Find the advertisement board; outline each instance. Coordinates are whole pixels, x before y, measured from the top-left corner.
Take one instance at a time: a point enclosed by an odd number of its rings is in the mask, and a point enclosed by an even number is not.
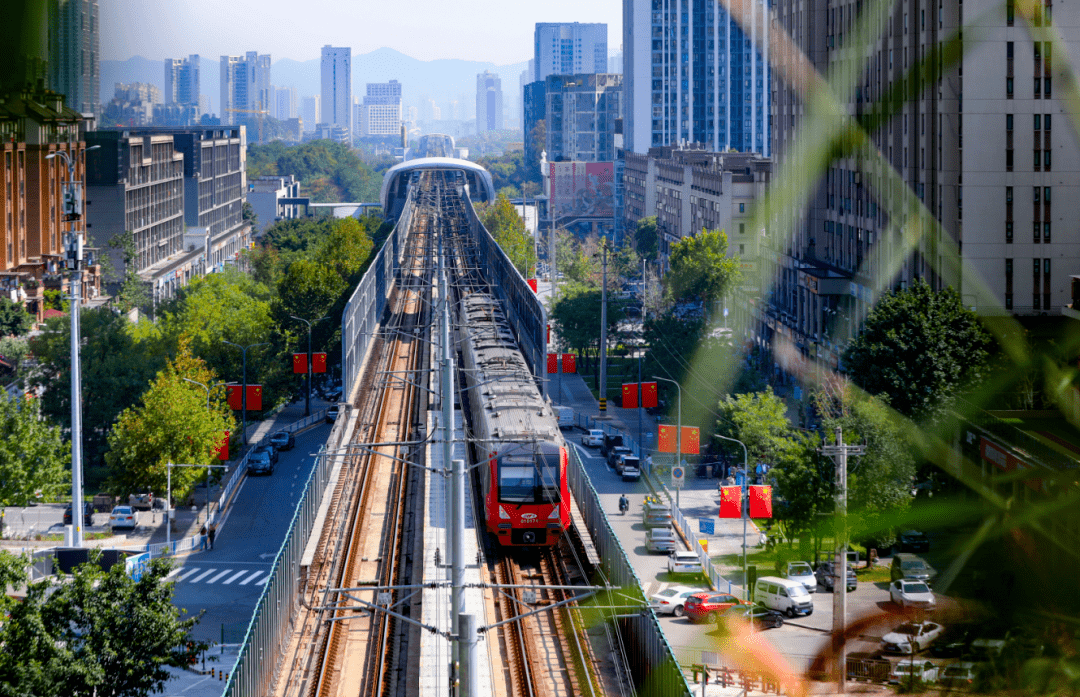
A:
[[[610,162],[593,163],[575,162],[554,162],[549,164],[551,183],[551,193],[550,204],[552,215],[556,221],[562,218],[603,217],[613,218],[615,198],[614,163]]]

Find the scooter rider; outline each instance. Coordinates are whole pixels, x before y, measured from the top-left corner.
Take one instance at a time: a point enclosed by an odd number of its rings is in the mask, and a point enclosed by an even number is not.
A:
[[[619,503],[619,509],[621,513],[625,514],[629,508],[629,498],[624,494],[620,496]]]

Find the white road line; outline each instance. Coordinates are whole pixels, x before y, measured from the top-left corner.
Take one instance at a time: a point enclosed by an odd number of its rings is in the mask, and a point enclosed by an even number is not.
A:
[[[192,568],[187,570],[180,576],[176,580],[177,582],[181,582],[192,575],[196,573],[201,569],[198,568]]]
[[[185,568],[181,566],[178,566],[172,569],[165,579],[166,581],[170,580]]]
[[[238,579],[242,576],[248,573],[248,570],[242,570],[227,580],[223,581],[223,585],[227,585],[232,583]]]
[[[253,572],[249,577],[242,581],[241,581],[239,585],[246,585],[265,572],[265,570],[258,570]]]
[[[270,580],[271,576],[272,575],[268,573],[266,577],[255,584],[258,585],[266,585],[269,580]]]
[[[198,583],[200,580],[217,571],[217,569],[210,569],[196,577],[191,579],[191,583]]]
[[[230,569],[223,571],[219,574],[213,578],[207,581],[207,584],[212,584],[219,580],[223,577],[233,572],[233,569]]]

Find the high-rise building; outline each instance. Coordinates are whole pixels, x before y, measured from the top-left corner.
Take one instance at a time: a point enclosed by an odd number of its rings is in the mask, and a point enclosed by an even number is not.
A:
[[[48,36],[48,68],[50,89],[63,95],[68,106],[80,113],[100,114],[100,49],[99,4],[97,0],[51,0],[48,4],[49,19]]]
[[[384,136],[400,136],[402,121],[402,85],[396,80],[392,80],[387,83],[367,83],[365,96],[359,110],[361,117],[359,132],[363,137]]]
[[[271,88],[271,55],[260,55],[256,52],[247,52],[245,56],[222,56],[220,65],[221,73],[220,85],[221,97],[221,124],[229,125],[248,120],[247,117],[257,115],[242,113],[265,111],[269,113],[272,107]]]
[[[303,98],[301,116],[305,132],[313,132],[317,124],[321,123],[321,95],[315,95]]]
[[[351,47],[334,47],[326,45],[321,50],[321,103],[322,111],[320,123],[342,128],[350,134],[352,129],[351,66]]]
[[[104,108],[103,116],[106,121],[121,125],[148,125],[154,118],[156,109],[161,103],[161,91],[154,85],[147,83],[116,83],[114,97]]]
[[[623,71],[626,96],[625,148],[644,155],[650,147],[686,142],[699,143],[714,151],[733,149],[770,155],[770,72],[767,52],[768,38],[767,6],[760,0],[747,0],[747,31],[731,17],[718,0],[701,0],[690,14],[685,11],[685,2],[661,1],[662,8],[654,10],[658,0],[623,0]]]
[[[165,104],[177,104],[198,106],[200,94],[200,57],[196,54],[192,54],[188,58],[180,59],[165,59],[164,63],[165,79]]]
[[[273,117],[279,120],[285,121],[299,117],[298,93],[296,87],[288,87],[286,88],[277,88],[274,92],[275,96],[274,101]]]
[[[527,171],[533,173],[537,172],[540,165],[540,153],[546,149],[545,132],[536,128],[546,119],[546,81],[538,81],[525,85],[523,103],[524,127],[524,163]]]
[[[476,117],[477,133],[504,129],[503,108],[503,98],[500,77],[496,74],[487,71],[477,75],[476,110]]]
[[[550,75],[544,83],[546,133],[545,145],[548,161],[611,162],[616,158],[615,137],[616,122],[622,117],[622,76],[603,73],[575,75]]]
[[[537,23],[534,32],[534,54],[533,61],[534,73],[529,81],[543,81],[550,75],[605,73],[608,67],[607,46],[607,25],[602,23],[576,23]]]

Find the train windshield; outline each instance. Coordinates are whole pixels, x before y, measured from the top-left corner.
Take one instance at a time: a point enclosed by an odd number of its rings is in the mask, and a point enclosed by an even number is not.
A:
[[[555,503],[560,502],[559,485],[559,456],[557,452],[551,455],[543,454],[536,454],[535,459],[519,460],[504,459],[499,465],[499,500],[503,502],[528,504]]]

